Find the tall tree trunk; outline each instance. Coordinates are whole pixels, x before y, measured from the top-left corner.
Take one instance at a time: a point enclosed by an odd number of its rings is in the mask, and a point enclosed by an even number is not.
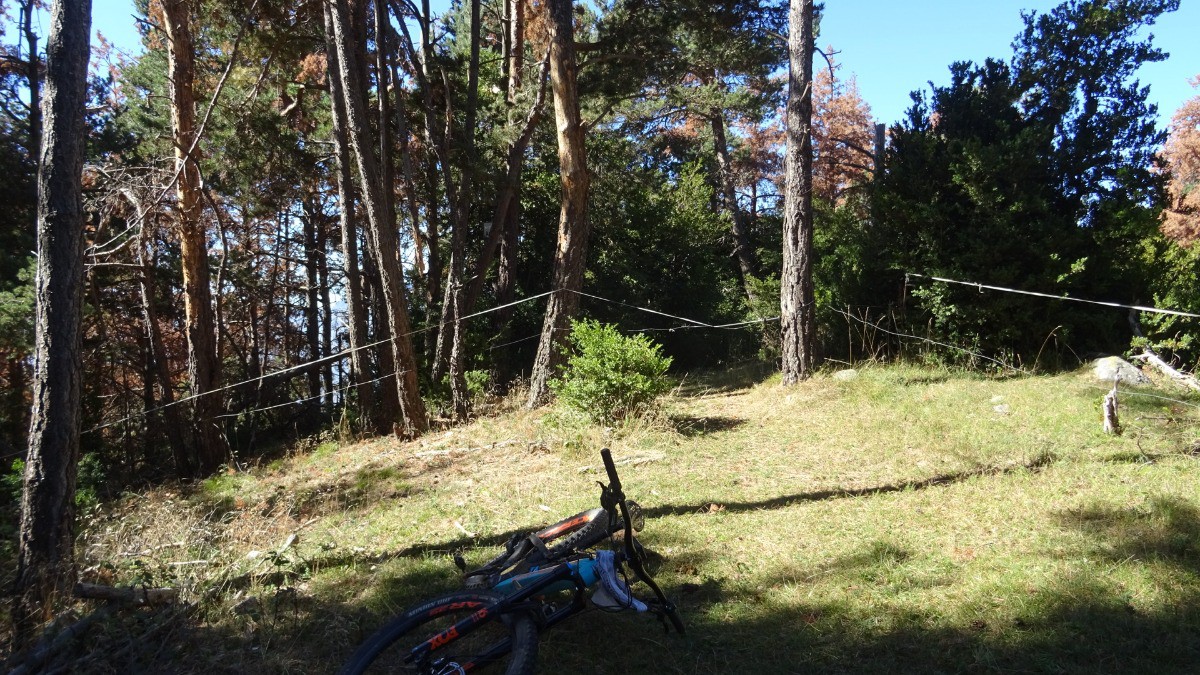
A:
[[[32,421],[23,484],[13,614],[18,646],[28,641],[36,624],[50,618],[55,598],[68,593],[75,576],[73,540],[74,501],[80,441],[82,375],[83,235],[82,171],[86,134],[84,122],[91,17],[91,0],[56,0],[51,9],[51,28],[47,45],[47,75],[43,118],[46,122],[39,152],[38,193],[35,366]]]
[[[393,84],[394,113],[401,163],[401,183],[409,215],[413,241],[414,261],[413,272],[414,284],[425,288],[424,238],[420,226],[420,204],[417,191],[414,166],[411,155],[410,143],[411,133],[408,123],[404,89],[397,84]],[[384,39],[382,46],[384,57],[384,67],[388,70],[392,83],[401,83],[403,79],[396,54],[400,40],[394,28],[388,20],[385,10],[380,20],[384,28]],[[397,21],[404,22],[405,18],[397,13]]]
[[[306,285],[306,303],[304,308],[305,324],[305,340],[309,352],[307,360],[314,361],[322,358],[320,335],[320,297],[319,258],[322,252],[318,248],[318,234],[320,212],[315,195],[309,195],[303,201],[302,223],[304,242],[304,261]],[[309,422],[320,418],[322,402],[321,398],[322,368],[314,365],[307,370],[308,406],[310,413]]]
[[[730,215],[735,252],[744,291],[748,300],[753,304],[756,299],[751,280],[757,273],[758,265],[750,239],[747,219],[738,202],[736,188],[725,125],[724,111],[716,108],[710,116],[710,124],[714,139],[715,153],[719,169],[723,200],[727,211]]]
[[[505,178],[500,187],[489,233],[475,266],[474,274],[467,289],[463,307],[463,312],[470,315],[483,289],[487,272],[501,243],[511,241],[511,254],[515,259],[516,239],[518,230],[519,204],[525,153],[537,124],[541,118],[544,106],[549,64],[547,60],[541,69],[538,92],[534,102],[525,119],[520,135],[508,145]],[[511,287],[514,260],[508,260],[504,283]]]
[[[468,90],[462,135],[464,160],[460,180],[457,184],[452,173],[450,125],[453,115],[450,106],[452,98],[448,90],[444,95],[445,105],[446,133],[433,134],[438,162],[442,170],[442,179],[451,209],[451,252],[448,281],[445,287],[440,321],[431,373],[434,381],[439,382],[449,369],[450,382],[456,417],[465,417],[466,409],[459,410],[459,403],[465,403],[464,393],[459,389],[466,386],[462,371],[464,364],[452,362],[453,343],[461,341],[461,322],[457,313],[462,308],[463,278],[468,222],[471,209],[475,146],[474,138],[478,92],[480,33],[480,0],[471,0],[471,49],[468,70]],[[432,125],[432,98],[426,89],[426,120]]]
[[[148,368],[147,379],[151,386],[151,399],[146,411],[154,407],[152,391],[155,384],[160,388],[161,414],[176,467],[176,472],[180,477],[193,475],[194,469],[183,434],[184,426],[178,406],[174,405],[174,394],[167,367],[167,359],[155,303],[153,244],[152,237],[153,228],[145,223],[143,212],[139,203],[130,196],[130,201],[134,203],[138,218],[143,218],[143,225],[138,236],[138,262],[141,268],[139,280],[143,319],[145,326],[148,356]]]
[[[332,310],[330,294],[330,284],[328,258],[329,242],[329,222],[322,211],[317,232],[317,247],[319,251],[318,264],[318,280],[319,298],[322,309],[321,318],[321,352],[327,357],[334,355],[332,337]],[[333,359],[328,359],[321,367],[325,396],[325,409],[333,412],[335,404],[333,369]]]
[[[413,352],[406,294],[398,256],[399,251],[397,234],[385,209],[386,202],[382,194],[379,169],[373,146],[368,137],[369,125],[366,102],[361,88],[343,86],[348,141],[356,160],[360,182],[360,191],[369,220],[369,240],[380,269],[381,284],[386,305],[391,348],[395,364],[395,384],[401,403],[401,416],[396,422],[398,432],[405,436],[414,436],[426,430],[428,424],[424,404],[419,395],[416,364]],[[359,56],[354,48],[356,29],[350,23],[346,0],[329,0],[332,4],[329,23],[333,30],[332,42],[337,54],[337,63],[343,83],[357,81],[351,73],[361,72]]]
[[[557,246],[555,254],[552,288],[555,292],[549,296],[538,350],[532,370],[528,406],[535,407],[544,403],[548,397],[550,381],[563,359],[560,348],[567,338],[571,321],[579,307],[579,293],[582,288],[590,227],[586,217],[589,181],[584,143],[584,131],[576,85],[577,67],[573,35],[574,21],[573,0],[547,0],[543,6],[551,33],[549,60],[551,86],[554,98],[562,196]]]
[[[427,247],[427,268],[425,292],[426,322],[426,329],[423,334],[426,363],[433,363],[437,344],[437,318],[435,313],[442,286],[443,263],[440,237],[441,227],[437,170],[435,161],[427,161],[425,167],[425,179],[423,183],[426,221],[425,226],[425,240]]]
[[[212,473],[227,459],[228,451],[217,418],[220,412],[220,398],[210,393],[219,387],[220,379],[207,244],[207,230],[202,219],[200,176],[197,158],[195,120],[193,43],[190,28],[189,4],[187,0],[163,0],[168,42],[168,79],[171,83],[172,128],[177,168],[180,172],[176,185],[178,205],[178,232],[180,241],[185,299],[185,317],[189,362],[189,379],[195,416],[195,466],[200,474]]]
[[[325,3],[325,25],[327,64],[330,90],[331,112],[337,169],[337,183],[343,266],[347,290],[347,319],[352,377],[363,420],[377,420],[379,416],[369,364],[365,348],[368,333],[367,312],[359,263],[357,225],[355,217],[355,199],[351,157],[346,133],[345,94],[335,47],[330,41],[333,35],[332,17],[328,3]]]
[[[505,0],[505,15],[508,22],[506,34],[505,73],[507,80],[507,102],[509,106],[514,105],[522,83],[525,41],[525,6],[526,0]]]
[[[458,196],[452,228],[451,282],[447,284],[450,314],[452,321],[451,346],[448,365],[452,402],[456,420],[465,420],[469,414],[469,395],[466,389],[463,310],[464,292],[463,271],[465,267],[466,237],[472,201],[473,179],[475,168],[475,141],[478,94],[481,18],[481,0],[471,0],[470,47],[470,59],[468,69],[468,87],[463,136],[465,160],[457,192]],[[444,340],[446,327],[444,322],[438,338]],[[448,146],[443,158],[449,159]],[[446,180],[450,181],[448,170]]]
[[[783,264],[781,282],[781,323],[783,384],[794,384],[810,376],[815,366],[815,312],[812,274],[813,262],[812,157],[811,121],[812,113],[813,24],[814,14],[813,0],[791,0],[789,15],[789,57],[790,61],[789,92],[786,114],[787,149],[785,161],[786,185],[783,236]]]

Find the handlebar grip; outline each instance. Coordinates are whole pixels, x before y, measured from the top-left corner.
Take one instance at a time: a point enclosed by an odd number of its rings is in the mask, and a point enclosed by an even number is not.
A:
[[[601,454],[609,480],[611,489],[615,492],[620,491],[621,485],[614,462],[611,455],[611,451],[607,448],[601,448]]]

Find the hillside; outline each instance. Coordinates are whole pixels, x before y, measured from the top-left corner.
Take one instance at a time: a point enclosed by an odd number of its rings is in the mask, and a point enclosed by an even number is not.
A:
[[[466,548],[468,561],[479,562],[509,535],[596,504],[600,447],[613,447],[629,493],[648,509],[644,542],[662,556],[658,580],[680,603],[690,634],[665,636],[656,622],[645,617],[589,613],[543,636],[540,673],[1029,672],[1194,672],[1200,664],[1200,506],[1195,403],[1126,393],[1121,402],[1126,435],[1111,438],[1100,431],[1099,404],[1106,388],[1083,373],[1002,379],[899,366],[866,369],[847,381],[826,374],[791,390],[749,371],[686,378],[658,417],[617,431],[583,426],[554,412],[528,412],[507,404],[464,427],[429,434],[418,441],[314,442],[284,458],[187,487],[172,485],[126,495],[86,515],[79,548],[85,581],[180,587],[183,602],[167,608],[131,610],[105,620],[49,666],[96,672],[330,672],[392,612],[458,582],[449,553]],[[1180,399],[1174,390],[1146,390],[1143,394]]]

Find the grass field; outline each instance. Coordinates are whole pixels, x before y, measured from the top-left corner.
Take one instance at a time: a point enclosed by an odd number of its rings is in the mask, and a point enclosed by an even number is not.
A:
[[[678,638],[647,617],[590,612],[542,636],[540,673],[935,673],[939,672],[1200,673],[1200,436],[1195,404],[1174,391],[1153,388],[1122,396],[1122,437],[1102,434],[1099,409],[1106,388],[1082,373],[999,379],[933,369],[889,366],[865,369],[847,381],[825,374],[789,390],[752,369],[686,378],[658,416],[615,430],[585,426],[556,412],[502,407],[472,423],[413,442],[315,443],[280,461],[185,488],[170,486],[126,496],[88,515],[79,546],[84,578],[104,583],[177,586],[186,602],[171,608],[130,612],[93,630],[74,656],[78,668],[102,672],[329,672],[391,613],[459,582],[449,554],[463,549],[472,563],[486,559],[508,535],[596,505],[600,447],[613,447],[628,493],[645,505],[649,522],[641,538],[661,556],[657,580],[680,604],[689,633]]]

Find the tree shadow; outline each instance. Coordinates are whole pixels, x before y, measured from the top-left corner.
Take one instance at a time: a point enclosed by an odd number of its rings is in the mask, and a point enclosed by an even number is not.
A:
[[[677,433],[687,438],[691,438],[714,433],[733,430],[745,424],[747,420],[743,418],[723,416],[706,416],[672,415],[670,420]]]
[[[707,579],[677,601],[688,627],[687,637],[665,636],[655,623],[639,616],[603,615],[576,621],[543,637],[539,661],[539,672],[714,673],[1105,673],[1193,673],[1200,664],[1200,639],[1194,630],[1200,620],[1196,596],[1185,597],[1180,609],[1166,609],[1158,613],[1137,613],[1113,590],[1084,578],[1066,580],[1052,588],[1029,590],[1036,597],[1027,603],[1040,611],[1015,618],[985,611],[959,616],[943,616],[899,604],[808,601],[782,604],[765,597],[756,602],[741,602],[752,610],[734,610],[728,601],[738,595],[723,580]],[[842,573],[869,577],[904,561],[876,542],[861,554],[841,560]],[[987,607],[986,596],[964,604]],[[781,578],[764,585],[770,589],[788,582]]]
[[[1200,509],[1184,498],[1157,496],[1149,499],[1145,505],[1119,507],[1097,506],[1066,510],[1059,514],[1059,524],[1090,534],[1096,542],[1096,552],[1115,561],[1153,561],[1166,563],[1194,573],[1200,573]]]
[[[651,615],[588,612],[540,636],[538,673],[1012,673],[1191,673],[1200,665],[1200,592],[1179,589],[1155,611],[1136,610],[1120,586],[1084,573],[1048,579],[1041,587],[1023,588],[1014,607],[1004,608],[992,602],[993,588],[976,588],[945,612],[905,593],[921,593],[930,586],[921,577],[919,555],[888,540],[867,542],[817,571],[799,574],[782,560],[775,574],[751,581],[707,575],[713,553],[688,541],[686,530],[656,534],[649,543],[678,551],[657,562],[668,593],[677,601],[688,629],[687,636],[667,635]],[[399,566],[358,558],[341,574],[311,589],[304,575],[279,584],[258,583],[208,604],[206,610],[131,614],[94,632],[56,659],[51,668],[107,672],[239,673],[330,672],[340,667],[358,645],[404,607],[458,586],[459,574],[447,558],[430,555]],[[1184,499],[1158,499],[1141,509],[1093,508],[1063,512],[1062,523],[1092,534],[1112,558],[1135,555],[1196,571],[1200,512]],[[861,588],[868,598],[844,593],[838,600],[804,591],[818,574],[836,577],[826,588]],[[423,550],[454,548],[452,540]],[[953,573],[938,585],[959,584]]]
[[[965,471],[936,475],[925,479],[854,489],[842,488],[784,495],[762,500],[743,502],[717,502],[723,511],[735,513],[786,508],[792,505],[809,502],[871,496],[951,485],[982,476],[998,476],[1022,472],[1037,472],[1056,461],[1056,455],[1046,451],[1025,462],[996,467],[983,467]],[[646,516],[651,517],[688,515],[711,510],[712,501],[690,504],[669,504],[649,507],[643,509]]]
[[[749,389],[765,381],[778,372],[778,366],[773,362],[759,362],[755,361],[723,369],[694,371],[686,374],[678,389],[679,393],[688,397],[692,397],[715,393],[729,393]]]

